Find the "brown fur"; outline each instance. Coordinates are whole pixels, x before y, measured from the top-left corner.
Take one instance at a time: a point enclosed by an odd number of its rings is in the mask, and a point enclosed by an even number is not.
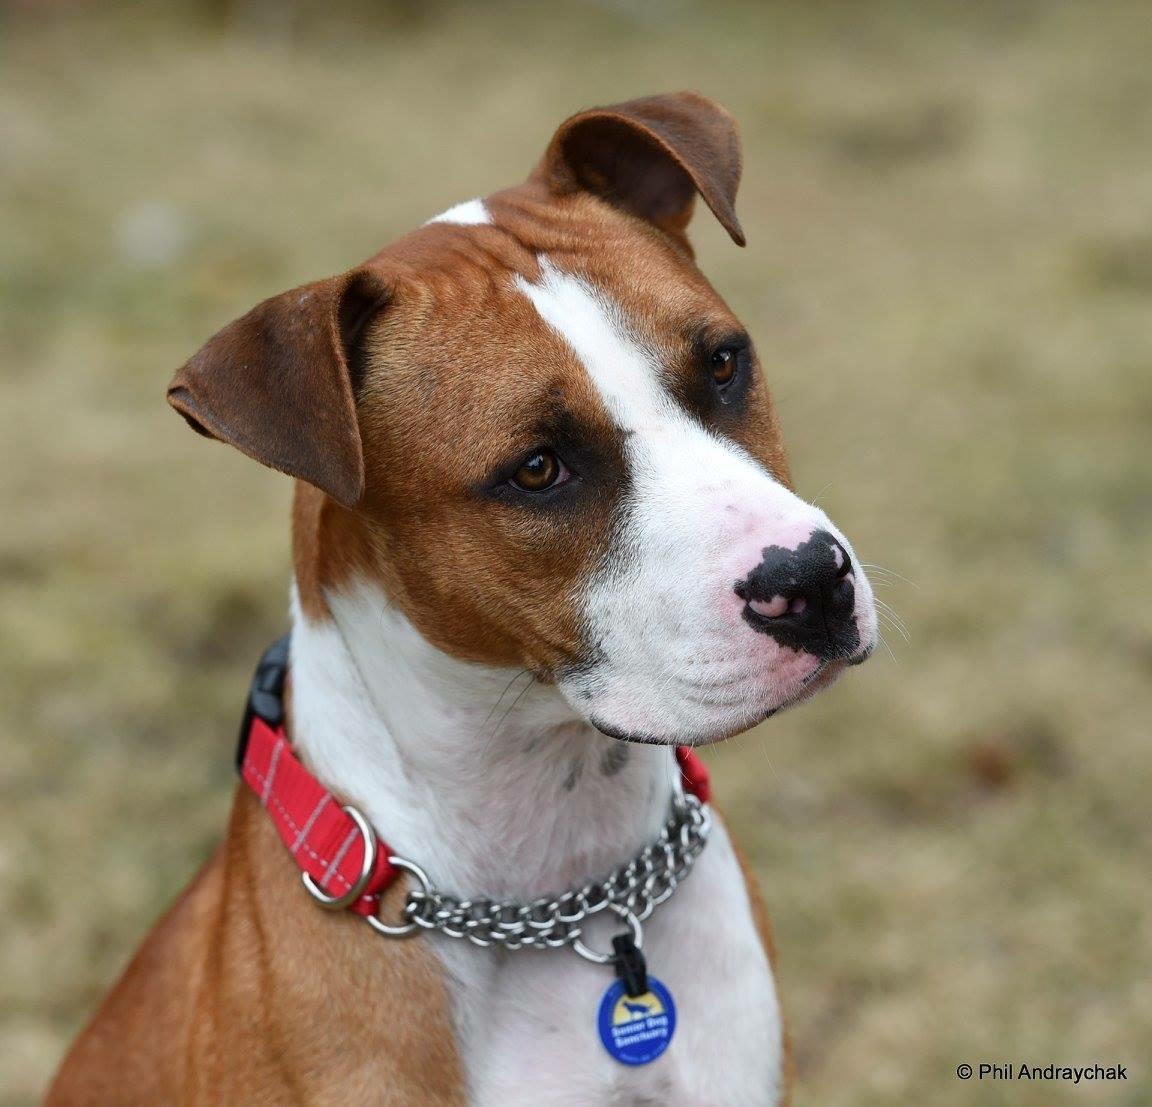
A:
[[[536,253],[583,274],[618,300],[645,342],[661,353],[672,377],[686,382],[701,372],[693,356],[693,337],[699,330],[723,336],[741,325],[675,240],[583,193],[556,200],[536,182],[492,196],[489,205],[497,226],[430,225],[402,239],[369,263],[388,274],[389,303],[367,332],[359,416],[366,471],[365,494],[353,512],[302,488],[297,506],[297,566],[305,611],[321,613],[323,591],[364,573],[381,582],[390,598],[434,645],[466,660],[531,668],[541,678],[587,654],[574,605],[574,592],[603,554],[609,540],[615,497],[609,481],[604,494],[563,515],[535,513],[494,503],[479,490],[495,467],[528,451],[543,437],[539,424],[561,414],[606,455],[620,455],[622,443],[593,387],[562,340],[551,332],[512,283],[513,274],[537,277]],[[763,377],[757,372],[745,415],[725,431],[786,482],[789,474],[775,414]]]
[[[692,92],[673,96],[655,96],[579,113],[560,125],[536,173],[555,194],[587,191],[605,198],[674,236],[684,236],[697,192],[736,242],[743,246],[746,240],[735,211],[735,197],[743,168],[738,131],[734,120],[722,106]]]
[[[691,344],[702,331],[720,336],[739,324],[695,266],[684,233],[697,191],[733,236],[744,241],[733,206],[740,173],[738,138],[728,113],[700,97],[683,93],[583,113],[564,124],[529,182],[488,199],[495,226],[426,225],[348,273],[270,299],[216,336],[176,375],[169,399],[194,427],[300,479],[293,514],[293,551],[301,604],[312,619],[326,617],[325,592],[358,575],[373,576],[430,642],[460,658],[530,668],[542,679],[586,652],[574,592],[607,548],[618,492],[609,475],[622,443],[598,396],[569,351],[510,284],[514,274],[537,278],[539,253],[603,286],[622,303],[644,340],[662,352],[674,383],[687,389],[698,370]],[[464,1095],[442,974],[424,942],[383,942],[358,917],[321,912],[301,890],[296,869],[253,797],[239,790],[224,845],[152,933],[68,1056],[47,1101],[53,1107],[75,1104],[266,1104],[375,1101],[392,1107],[461,1105]],[[604,488],[561,517],[494,500],[488,486],[494,471],[532,450],[557,419],[574,425],[605,461]],[[767,389],[757,372],[745,421],[727,432],[786,481],[786,463]],[[749,883],[765,946],[774,955],[758,894]]]
[[[701,332],[720,336],[743,329],[694,264],[685,231],[698,192],[737,241],[744,242],[734,206],[741,170],[738,134],[730,115],[711,101],[688,93],[645,99],[580,113],[562,124],[527,183],[488,198],[495,226],[428,225],[402,238],[351,272],[274,297],[219,333],[176,375],[169,400],[196,426],[329,494],[301,489],[295,514],[296,565],[304,609],[316,618],[324,612],[323,594],[354,575],[370,575],[433,644],[462,659],[528,668],[545,681],[560,667],[587,658],[573,594],[608,547],[619,485],[602,479],[599,493],[561,515],[495,504],[484,488],[494,470],[536,447],[553,421],[563,417],[608,459],[620,458],[623,445],[598,395],[568,349],[511,283],[515,275],[536,280],[539,254],[597,284],[621,302],[633,324],[685,388],[702,373],[693,342]],[[768,391],[758,371],[746,415],[724,430],[786,482],[788,469]]]
[[[245,787],[237,795],[225,843],[155,929],[74,1046],[46,1102],[50,1106],[220,1104],[268,1105],[373,1102],[392,1107],[454,1107],[464,1102],[460,1066],[454,1051],[445,987],[434,956],[423,942],[384,942],[358,916],[321,912],[302,890],[296,868],[277,837],[271,821]],[[397,884],[381,914],[387,916],[403,893]]]

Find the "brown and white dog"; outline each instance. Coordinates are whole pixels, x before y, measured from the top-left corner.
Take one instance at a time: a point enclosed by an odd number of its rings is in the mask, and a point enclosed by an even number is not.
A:
[[[273,297],[218,333],[175,377],[168,399],[196,429],[296,478],[289,731],[297,754],[338,798],[356,804],[395,851],[419,861],[444,890],[528,900],[608,872],[653,839],[668,813],[675,771],[672,746],[723,740],[810,696],[871,651],[877,632],[871,589],[849,543],[822,512],[794,495],[764,374],[748,334],[696,267],[685,232],[698,193],[738,244],[744,239],[733,205],[742,166],[737,127],[718,104],[686,92],[586,111],[563,122],[526,184],[456,206],[347,273]],[[504,953],[438,937],[387,942],[350,914],[318,911],[256,797],[239,790],[225,842],[151,935],[66,1060],[47,1101],[62,1104],[628,1105],[770,1105],[787,1099],[787,1063],[766,918],[720,820],[691,876],[645,925],[645,953],[677,1000],[675,1043],[653,1064],[628,1068],[605,1053],[593,1022],[606,973],[565,951]]]

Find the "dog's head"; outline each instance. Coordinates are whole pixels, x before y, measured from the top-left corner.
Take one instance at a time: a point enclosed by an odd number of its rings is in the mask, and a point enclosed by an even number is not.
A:
[[[698,194],[738,244],[744,239],[733,205],[742,163],[736,126],[723,108],[697,95],[679,93],[588,111],[564,122],[526,184],[452,209],[353,270],[270,299],[215,336],[175,377],[168,400],[195,428],[299,479],[296,525],[296,576],[306,612],[323,618],[326,596],[367,575],[433,646],[466,661],[528,667],[606,734],[655,742],[698,743],[734,734],[808,695],[871,651],[877,631],[871,588],[851,546],[823,512],[794,495],[764,369],[745,329],[696,267],[685,233]]]

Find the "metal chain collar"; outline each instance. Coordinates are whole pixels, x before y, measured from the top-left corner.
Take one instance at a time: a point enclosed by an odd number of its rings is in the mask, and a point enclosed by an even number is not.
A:
[[[485,947],[497,946],[508,950],[562,948],[568,946],[587,960],[608,965],[616,956],[597,952],[582,942],[583,926],[588,919],[608,909],[627,923],[637,948],[642,944],[641,924],[672,895],[691,870],[708,839],[712,824],[709,810],[696,796],[677,790],[670,815],[656,839],[606,877],[552,898],[542,897],[528,903],[460,898],[438,891],[420,866],[394,855],[390,863],[416,877],[416,886],[408,892],[401,925],[388,925],[370,914],[365,920],[382,935],[404,938],[420,930],[435,931]]]

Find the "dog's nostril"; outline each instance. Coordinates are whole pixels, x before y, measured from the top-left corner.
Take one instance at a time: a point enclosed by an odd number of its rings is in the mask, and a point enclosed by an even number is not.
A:
[[[833,554],[836,567],[836,577],[841,580],[850,575],[853,571],[851,560],[838,542],[833,542]]]
[[[809,604],[803,595],[790,597],[777,595],[768,600],[752,598],[747,601],[748,607],[759,616],[771,619],[777,619],[787,616],[798,616],[804,614]]]
[[[781,595],[775,595],[768,600],[758,599],[752,599],[748,601],[748,606],[757,614],[766,618],[778,618],[788,613],[791,605],[789,599]]]

